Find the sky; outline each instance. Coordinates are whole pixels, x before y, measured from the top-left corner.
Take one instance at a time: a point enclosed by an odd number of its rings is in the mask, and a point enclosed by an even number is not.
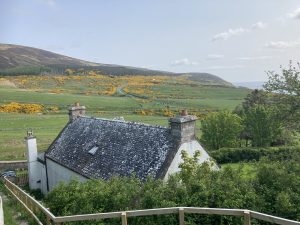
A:
[[[263,81],[267,80],[267,71],[280,71],[280,66],[287,67],[291,59],[295,63],[300,61],[300,0],[184,0],[108,0],[0,0],[0,43],[16,44],[39,48],[77,58],[94,62],[124,65],[176,72],[207,72],[217,75],[226,80],[232,82]]]

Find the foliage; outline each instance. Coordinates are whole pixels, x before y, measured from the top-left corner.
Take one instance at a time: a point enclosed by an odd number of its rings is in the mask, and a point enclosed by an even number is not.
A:
[[[249,111],[249,110],[257,105],[265,105],[267,102],[267,93],[262,90],[255,89],[250,93],[247,95],[242,104],[243,109],[245,112]]]
[[[181,157],[183,161],[184,162],[179,165],[181,172],[180,171],[181,178],[185,183],[189,183],[190,179],[195,175],[198,164],[198,160],[201,155],[201,153],[198,149],[191,158],[188,154],[184,149],[181,153]]]
[[[48,73],[52,70],[51,69],[47,67],[42,67],[38,66],[36,67],[32,66],[28,66],[26,67],[18,67],[6,69],[1,69],[0,71],[0,75],[3,76],[10,76],[27,75],[37,75],[41,74]]]
[[[216,151],[212,151],[210,152],[210,156],[214,158],[218,163],[223,164],[228,163],[249,162],[255,160],[253,161],[258,161],[264,157],[266,157],[270,159],[278,161],[279,160],[285,160],[289,159],[289,160],[298,155],[300,156],[300,146],[283,146],[281,147],[269,147],[261,148],[263,147],[255,148],[246,147],[244,148],[222,148]]]
[[[281,120],[278,116],[280,110],[277,107],[270,104],[272,102],[271,95],[264,91],[256,89],[249,93],[242,104],[242,107],[238,107],[234,110],[243,120],[244,128],[241,133],[240,138],[246,140],[246,148],[248,145],[248,140],[252,140],[251,141],[252,146],[260,147],[278,144],[283,144],[288,138],[281,136],[282,132],[282,124]]]
[[[281,124],[276,117],[276,113],[275,109],[261,105],[254,105],[246,111],[244,121],[246,129],[249,133],[252,141],[252,146],[258,147],[267,146],[271,145],[272,142],[276,140],[276,138],[280,135],[281,131]]]
[[[221,111],[223,112],[212,113],[207,116],[202,122],[202,141],[205,146],[209,149],[218,149],[224,147],[233,147],[237,145],[240,132],[242,131],[241,119],[240,117],[227,111]]]
[[[10,102],[12,103],[1,105],[0,106],[0,112],[5,112],[23,113],[29,114],[34,113],[40,113],[44,111],[44,106],[39,104],[25,104],[14,102]]]
[[[85,213],[106,212],[124,210],[179,206],[184,206],[230,208],[245,208],[291,219],[300,220],[300,156],[287,159],[283,161],[272,161],[265,159],[258,162],[256,172],[251,178],[245,178],[240,166],[235,169],[227,167],[221,170],[211,170],[211,166],[209,163],[197,164],[197,154],[191,157],[183,153],[184,161],[181,165],[182,170],[178,173],[170,177],[167,182],[150,178],[143,182],[133,177],[129,178],[115,177],[108,181],[98,180],[90,180],[84,183],[73,181],[68,184],[61,184],[48,194],[46,201],[47,206],[51,208],[55,215],[67,215]],[[185,215],[186,224],[234,224],[241,223],[242,218],[225,216],[201,216]],[[147,217],[130,219],[130,224],[178,224],[177,218],[173,216],[151,216]],[[109,220],[111,221],[103,221],[104,224],[118,224],[120,221]],[[83,223],[79,222],[75,224],[94,224],[97,222]]]
[[[300,161],[298,157],[298,160],[293,159],[286,163],[285,161],[279,162],[273,161],[272,163],[266,162],[261,162],[258,166],[255,188],[262,201],[262,207],[266,213],[273,214],[283,217],[288,218],[292,218],[296,220],[300,220]]]
[[[291,128],[300,129],[300,125],[299,121],[300,117],[300,64],[298,63],[296,68],[291,61],[287,69],[282,67],[281,75],[273,71],[268,71],[268,82],[263,86],[267,91],[273,93],[273,104],[275,104],[281,109],[280,111],[281,119],[286,122],[286,125]]]

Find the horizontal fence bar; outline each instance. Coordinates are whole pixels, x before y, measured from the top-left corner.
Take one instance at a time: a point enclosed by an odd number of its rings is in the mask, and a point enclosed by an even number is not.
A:
[[[171,208],[166,208],[150,209],[138,210],[126,211],[127,217],[145,216],[155,215],[172,214],[180,212],[178,207],[173,207]]]
[[[189,207],[183,207],[185,213],[201,214],[205,214],[222,215],[226,215],[239,216],[243,216],[245,210],[239,209],[232,209],[214,208],[207,208]]]
[[[277,224],[286,225],[300,225],[300,222],[286,219],[261,213],[253,211],[250,211],[251,217],[257,219]]]
[[[60,216],[56,217],[46,208],[43,205],[6,178],[4,178],[6,187],[12,194],[38,222],[41,225],[42,225],[34,214],[26,205],[14,192],[15,190],[28,198],[50,219],[54,222],[58,223],[80,221],[96,220],[114,218],[123,218],[142,216],[163,215],[179,213],[179,210],[182,210],[182,213],[186,214],[190,213],[191,214],[221,215],[238,216],[244,217],[248,218],[245,224],[249,224],[251,218],[282,225],[300,225],[300,222],[286,219],[274,216],[245,209],[235,209],[213,208],[187,207],[178,207],[164,208],[150,209],[136,210],[116,212],[85,214],[80,215]]]
[[[7,183],[21,193],[26,196],[40,209],[48,216],[46,217],[50,217],[53,220],[55,217],[52,213],[39,202],[35,199],[20,188],[16,185],[10,181],[5,177],[4,179],[6,183],[5,184],[6,188],[12,192],[14,192],[8,187]],[[16,197],[18,198],[17,195]]]
[[[79,221],[92,220],[96,220],[114,218],[121,218],[122,212],[111,212],[109,213],[104,213],[86,214],[80,215],[62,216],[56,217],[52,220],[55,222],[66,222]]]

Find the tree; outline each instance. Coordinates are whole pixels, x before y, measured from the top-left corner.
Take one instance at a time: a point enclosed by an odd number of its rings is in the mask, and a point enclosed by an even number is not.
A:
[[[212,149],[216,150],[222,147],[234,147],[237,145],[240,133],[242,131],[241,118],[237,115],[227,111],[220,112],[214,113],[209,114],[206,118],[202,123],[202,132],[203,130],[202,139],[203,143],[208,149]]]
[[[276,139],[281,132],[281,124],[276,118],[276,113],[275,109],[261,105],[255,105],[246,112],[244,120],[246,129],[249,133],[252,141],[252,146],[259,147],[265,146],[269,146],[270,145],[272,141],[276,140]]]
[[[266,92],[262,90],[255,89],[250,93],[247,95],[242,104],[243,110],[246,112],[252,108],[256,105],[265,105],[267,103],[267,99]]]
[[[241,133],[240,135],[240,139],[245,141],[246,148],[248,145],[250,139],[251,141],[251,135],[250,131],[248,127],[245,123],[246,114],[254,107],[258,105],[266,105],[268,101],[267,98],[267,92],[260,90],[256,89],[247,95],[242,104],[243,105],[238,105],[233,112],[240,116],[243,120],[244,128]]]
[[[292,62],[290,61],[288,68],[282,68],[281,75],[273,71],[268,71],[268,82],[264,86],[265,90],[273,94],[273,103],[280,107],[280,116],[282,120],[286,122],[286,127],[300,130],[300,124],[299,122],[300,118],[300,63],[297,63],[297,67],[294,67]]]

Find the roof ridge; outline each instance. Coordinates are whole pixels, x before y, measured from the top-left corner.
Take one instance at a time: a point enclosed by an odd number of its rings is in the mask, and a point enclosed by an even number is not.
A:
[[[81,117],[77,117],[80,118],[92,119],[99,120],[108,121],[122,123],[137,125],[148,127],[151,127],[161,129],[169,129],[168,127],[157,125],[153,125],[139,122],[131,121],[125,121],[114,119],[102,118],[90,116],[79,116]]]

